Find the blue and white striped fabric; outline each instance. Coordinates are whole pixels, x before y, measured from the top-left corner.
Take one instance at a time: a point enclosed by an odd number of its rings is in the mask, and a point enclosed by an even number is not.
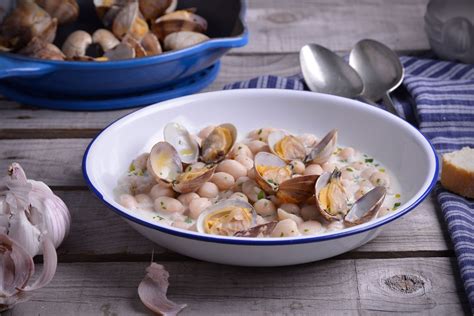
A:
[[[465,146],[474,147],[474,65],[468,65],[451,62],[411,57],[400,57],[405,69],[405,79],[402,87],[397,90],[393,97],[397,109],[407,121],[418,127],[423,134],[431,141],[439,154],[459,149]],[[466,199],[449,192],[438,186],[435,192],[438,198],[448,229],[458,261],[460,272],[471,307],[474,308],[474,201]],[[282,77],[267,75],[227,85],[223,89],[260,88],[272,88],[306,90],[305,84],[300,74],[290,77]]]

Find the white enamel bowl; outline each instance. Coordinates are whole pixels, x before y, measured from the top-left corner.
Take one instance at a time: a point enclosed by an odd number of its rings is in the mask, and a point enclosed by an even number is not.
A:
[[[141,109],[118,120],[106,128],[89,145],[83,160],[83,174],[90,188],[105,204],[122,217],[135,229],[149,239],[171,250],[195,258],[220,263],[247,266],[278,266],[304,263],[332,257],[359,247],[376,237],[385,225],[407,213],[419,204],[427,195],[438,179],[438,164],[436,155],[430,144],[421,133],[404,121],[386,112],[362,103],[348,99],[309,92],[267,89],[221,91],[195,95],[174,99]],[[192,132],[207,125],[230,122],[237,126],[241,136],[253,129],[264,127],[280,127],[296,133],[310,132],[320,136],[336,126],[339,130],[339,144],[354,147],[378,159],[395,174],[402,186],[402,204],[398,210],[368,223],[340,231],[316,236],[256,239],[207,235],[161,225],[156,222],[140,218],[117,203],[113,192],[119,178],[127,169],[132,159],[142,152],[149,151],[155,142],[162,139],[162,129],[169,121],[178,121],[189,125]]]

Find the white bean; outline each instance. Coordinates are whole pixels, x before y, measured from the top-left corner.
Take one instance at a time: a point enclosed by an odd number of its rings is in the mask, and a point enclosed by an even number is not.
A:
[[[232,194],[229,198],[230,199],[243,200],[241,201],[248,202],[248,197],[244,194],[240,192],[236,192]]]
[[[172,226],[178,228],[186,230],[189,230],[190,227],[193,226],[193,223],[187,223],[186,221],[180,220],[175,220],[174,222],[173,220]]]
[[[283,220],[278,222],[275,227],[271,234],[271,237],[288,237],[297,236],[299,235],[299,231],[296,222],[291,219],[285,219]]]
[[[240,155],[246,156],[250,158],[251,159],[253,159],[253,154],[252,152],[246,144],[240,143],[236,143],[233,148],[229,154],[229,157],[234,158]]]
[[[185,171],[198,170],[199,170],[205,167],[206,166],[205,163],[201,162],[197,162],[189,166],[185,169]]]
[[[190,202],[189,209],[189,214],[191,218],[196,219],[197,219],[202,212],[204,210],[208,207],[212,205],[212,203],[206,198],[197,198],[199,199],[194,199]]]
[[[384,172],[378,172],[380,171],[373,173],[370,177],[370,179],[371,183],[375,186],[382,186],[389,187],[390,183],[390,180],[388,175]]]
[[[323,163],[321,167],[322,167],[322,169],[326,172],[331,172],[335,169],[335,165],[334,164],[329,162],[324,162],[326,163]]]
[[[301,224],[298,225],[299,230],[302,235],[315,235],[323,233],[325,230],[323,226],[322,226],[320,222],[312,220],[301,223]]]
[[[304,175],[320,175],[324,172],[322,168],[319,164],[311,164],[307,166],[304,171]]]
[[[259,194],[261,195],[263,191],[257,184],[256,182],[252,180],[248,180],[242,184],[242,193],[244,193],[252,203],[256,202],[258,199]]]
[[[171,189],[173,188],[165,186],[162,184],[157,184],[153,186],[149,193],[152,199],[156,200],[159,197],[165,196],[170,197],[175,197],[175,192]]]
[[[220,191],[221,190],[228,190],[234,186],[235,182],[235,180],[233,176],[227,173],[223,172],[216,172],[218,173],[214,173],[210,181],[217,185]]]
[[[247,168],[237,161],[228,159],[226,159],[219,163],[216,169],[217,172],[225,172],[232,175],[235,179],[247,175]]]
[[[254,203],[254,206],[255,210],[259,215],[264,216],[271,216],[276,214],[276,208],[274,204],[269,200],[267,199],[260,199]]]
[[[243,155],[237,155],[235,158],[235,160],[242,164],[242,165],[246,167],[247,171],[248,170],[254,167],[254,160],[247,156]]]
[[[238,177],[240,178],[236,179],[233,189],[234,192],[241,192],[242,190],[242,184],[250,179],[246,176],[242,177]]]
[[[213,198],[217,197],[219,193],[219,189],[216,184],[215,184],[211,182],[206,182],[197,190],[198,195],[202,197]]]
[[[319,141],[317,137],[313,134],[307,133],[305,133],[298,136],[299,140],[303,143],[305,147],[313,148],[318,142]]]
[[[290,219],[294,221],[295,223],[299,224],[304,222],[302,218],[296,215],[290,213],[280,208],[278,208],[277,213],[278,218],[281,222],[281,220]]]
[[[253,140],[247,144],[248,147],[254,155],[255,155],[260,152],[270,152],[270,148],[269,148],[268,144],[263,141],[257,140]]]
[[[169,197],[165,196],[161,196],[163,197],[158,197],[154,202],[154,207],[156,211],[172,213],[175,212],[182,213],[185,211],[185,207],[183,205],[179,200]]]
[[[203,140],[208,137],[210,133],[214,130],[216,126],[212,125],[210,125],[200,130],[199,134],[198,132],[198,137],[199,137]]]
[[[302,207],[300,213],[301,216],[305,221],[317,219],[319,215],[319,213],[315,205],[306,205]]]
[[[252,169],[249,169],[247,173],[247,177],[253,180],[256,178],[256,169],[254,168],[250,168]]]
[[[365,165],[364,163],[360,161],[355,161],[357,162],[354,162],[350,165],[353,169],[358,170],[364,169]]]
[[[188,207],[191,201],[195,199],[200,198],[200,197],[197,193],[193,192],[189,192],[191,193],[185,193],[178,196],[178,200],[186,207]]]
[[[248,138],[254,140],[259,140],[265,142],[266,142],[270,133],[276,130],[275,128],[262,128],[251,131],[248,135]]]
[[[149,153],[143,153],[136,158],[134,159],[133,164],[136,170],[137,169],[146,170],[148,157],[149,157]]]
[[[348,160],[352,159],[352,156],[353,158],[355,152],[353,148],[351,147],[346,147],[339,152],[339,156],[341,159]]]
[[[152,199],[149,195],[145,194],[139,194],[135,196],[135,198],[137,202],[140,206],[140,208],[150,210],[154,209],[153,208],[154,203]]]
[[[299,160],[294,160],[290,162],[290,166],[292,169],[293,173],[303,175],[305,171],[305,166],[303,162]]]
[[[338,231],[344,229],[344,223],[341,221],[332,221],[327,227],[327,231]]]
[[[301,214],[300,213],[300,208],[298,205],[291,203],[283,203],[285,204],[281,204],[279,208],[280,208],[286,211],[287,212],[297,215]]]
[[[372,174],[373,174],[378,170],[374,167],[371,166],[361,171],[360,176],[365,179],[369,179],[370,178]]]
[[[137,209],[138,205],[137,201],[134,196],[133,196],[129,194],[122,194],[119,199],[119,203],[124,207],[130,210],[134,210]]]
[[[353,179],[354,175],[354,170],[349,167],[347,168],[342,169],[341,174],[341,179],[349,180]]]

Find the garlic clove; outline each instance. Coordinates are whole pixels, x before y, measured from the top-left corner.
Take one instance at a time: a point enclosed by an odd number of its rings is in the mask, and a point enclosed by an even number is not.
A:
[[[169,284],[168,280],[169,274],[163,266],[153,262],[146,269],[147,273],[145,277],[139,285],[138,290],[139,297],[144,305],[156,314],[168,316],[175,315],[187,306],[186,304],[177,304],[169,300],[166,295]]]

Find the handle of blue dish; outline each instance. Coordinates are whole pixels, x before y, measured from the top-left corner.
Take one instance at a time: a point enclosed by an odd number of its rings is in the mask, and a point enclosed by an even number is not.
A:
[[[15,77],[28,77],[41,76],[54,71],[54,65],[45,63],[25,61],[26,60],[18,60],[3,56],[0,55],[0,79]]]

